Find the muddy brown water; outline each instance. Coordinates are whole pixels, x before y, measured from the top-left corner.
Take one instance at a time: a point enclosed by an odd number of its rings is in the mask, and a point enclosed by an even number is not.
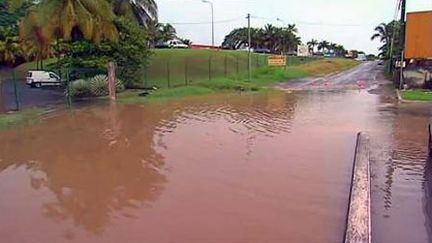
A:
[[[42,242],[141,242],[164,243],[173,242],[188,243],[237,242],[342,242],[345,225],[356,133],[361,130],[370,131],[374,142],[373,162],[374,190],[374,237],[381,242],[426,242],[430,223],[424,212],[431,209],[432,185],[427,179],[430,170],[426,165],[424,127],[430,114],[427,106],[417,110],[425,111],[412,114],[410,107],[401,109],[391,101],[363,91],[312,91],[292,93],[227,94],[185,99],[178,101],[139,105],[98,105],[51,113],[41,122],[32,126],[0,131],[0,241],[11,243]],[[414,237],[420,241],[402,241]]]

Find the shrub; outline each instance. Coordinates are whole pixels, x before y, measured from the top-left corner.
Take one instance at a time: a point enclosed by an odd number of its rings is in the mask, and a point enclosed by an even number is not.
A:
[[[76,97],[84,97],[89,96],[91,95],[89,82],[85,80],[81,79],[73,81],[70,84],[69,91],[71,96]]]
[[[97,75],[89,79],[89,87],[90,93],[94,96],[104,96],[108,95],[109,91],[108,90],[108,77],[105,75]],[[121,92],[125,90],[125,86],[121,80],[117,79],[116,82],[116,92]]]

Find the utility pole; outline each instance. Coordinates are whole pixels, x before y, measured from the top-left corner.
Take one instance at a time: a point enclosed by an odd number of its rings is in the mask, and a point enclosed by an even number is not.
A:
[[[251,56],[251,20],[251,15],[249,14],[247,15],[248,23],[248,80],[251,81],[251,73],[252,69]]]
[[[406,0],[401,0],[401,18],[400,29],[401,27],[400,34],[400,40],[401,56],[400,61],[401,59],[400,68],[400,82],[399,89],[402,89],[403,87],[404,80],[403,78],[404,60],[405,60],[404,56],[405,50],[405,43],[406,23]]]

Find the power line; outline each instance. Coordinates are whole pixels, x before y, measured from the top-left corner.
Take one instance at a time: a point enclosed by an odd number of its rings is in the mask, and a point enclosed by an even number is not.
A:
[[[166,23],[161,23],[164,24],[181,25],[199,25],[210,24],[213,22],[168,22]],[[234,18],[232,19],[228,19],[224,20],[214,21],[215,24],[219,24],[232,22],[236,22],[244,19],[242,18]]]
[[[343,24],[329,23],[317,22],[295,21],[291,21],[295,24],[300,25],[319,26],[323,26],[344,27],[356,27],[365,26],[367,25],[355,24]],[[162,24],[183,25],[205,25],[210,24],[212,23],[208,21],[205,21],[201,22],[161,22]],[[236,18],[221,20],[214,21],[215,24],[220,24],[234,22],[243,21],[244,18],[239,17],[237,18]],[[250,15],[252,19],[260,19],[270,21],[281,21],[285,23],[287,23],[288,22],[280,18],[272,18],[262,17],[254,15]],[[401,0],[396,0],[399,1]]]

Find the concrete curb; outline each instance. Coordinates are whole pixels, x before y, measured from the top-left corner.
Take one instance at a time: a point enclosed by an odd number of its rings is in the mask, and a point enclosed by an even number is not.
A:
[[[352,181],[346,230],[344,242],[347,243],[371,243],[371,194],[370,171],[370,159],[369,136],[365,133],[359,133],[357,137],[357,141],[354,160]]]
[[[400,92],[397,88],[396,91],[396,92],[398,100],[404,102],[404,100],[400,94]]]

